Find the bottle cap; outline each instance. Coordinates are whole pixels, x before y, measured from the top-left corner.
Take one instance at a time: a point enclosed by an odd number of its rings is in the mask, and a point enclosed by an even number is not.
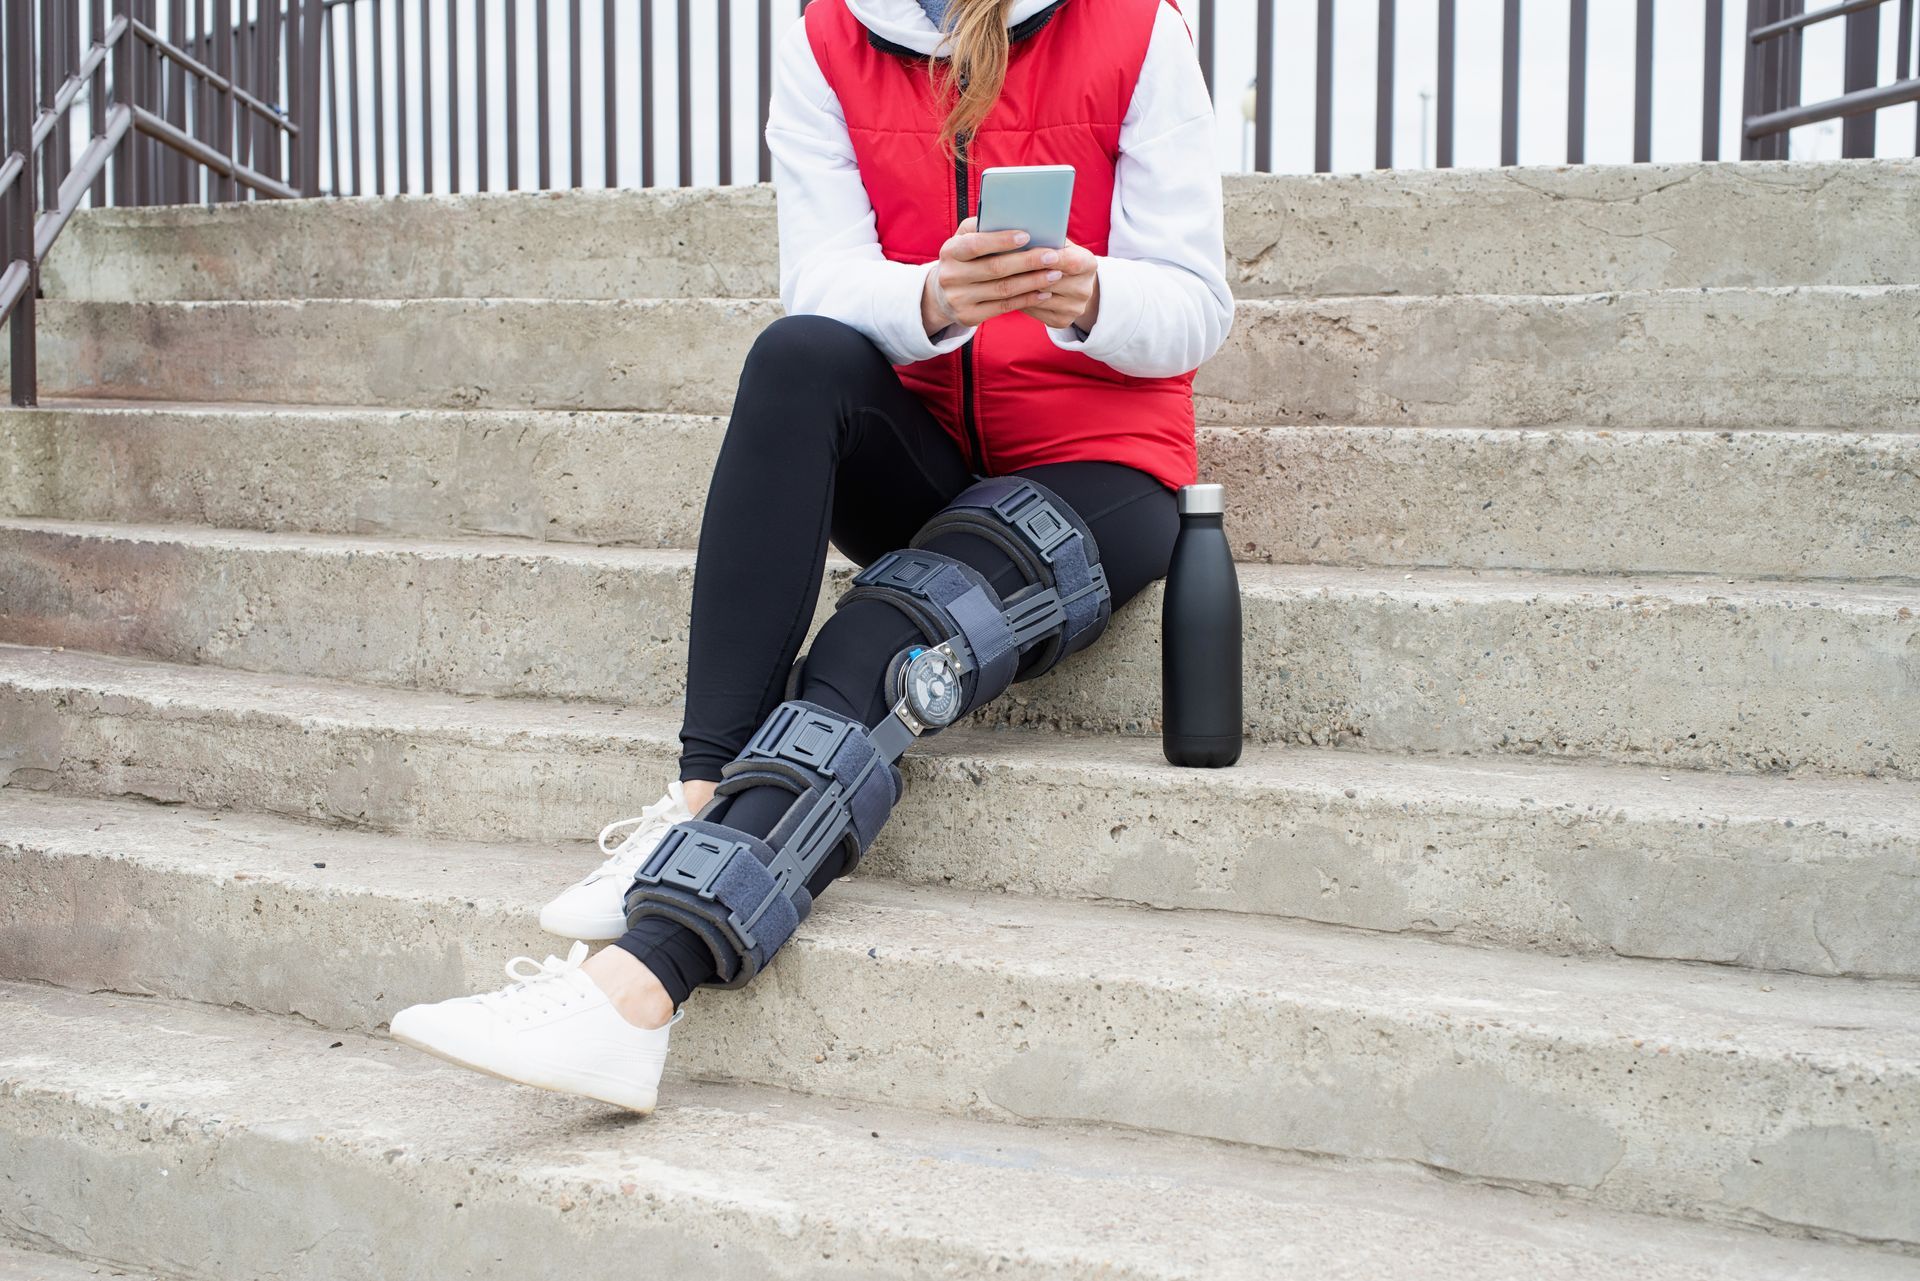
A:
[[[1199,483],[1180,487],[1177,497],[1177,509],[1180,514],[1220,514],[1224,512],[1224,486],[1216,483]]]

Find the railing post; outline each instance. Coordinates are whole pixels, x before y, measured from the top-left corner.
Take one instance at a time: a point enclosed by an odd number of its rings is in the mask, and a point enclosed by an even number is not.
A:
[[[112,204],[124,207],[133,203],[133,160],[137,134],[129,129],[115,151],[112,166]],[[136,40],[131,31],[126,29],[114,47],[111,58],[111,96],[115,106],[132,102],[132,48]],[[108,21],[115,17],[113,9],[108,9]]]
[[[1376,119],[1375,168],[1392,169],[1393,144],[1396,17],[1394,0],[1379,0],[1376,63]]]
[[[25,262],[28,274],[25,287],[11,317],[10,376],[12,403],[23,407],[37,403],[35,312],[39,265],[34,257],[35,207],[35,155],[32,143],[34,108],[34,40],[32,4],[19,0],[6,6],[6,117],[8,150],[23,157],[26,163],[7,198],[6,219],[10,262]]]
[[[577,189],[584,186],[583,128],[582,13],[581,0],[569,0],[568,13],[569,37],[569,52],[568,63],[571,82],[569,89],[570,187]]]
[[[1849,14],[1845,19],[1845,50],[1844,93],[1873,88],[1878,84],[1878,70],[1880,11],[1877,9]],[[1867,112],[1844,118],[1842,122],[1842,158],[1872,157],[1875,153],[1877,113]]]
[[[298,147],[300,159],[294,184],[308,197],[322,194],[320,181],[322,74],[322,50],[328,19],[324,0],[304,0],[305,21],[297,26],[297,54],[301,95],[297,107],[299,128]],[[336,171],[334,181],[337,189],[339,179]]]
[[[1272,123],[1274,12],[1274,0],[1257,0],[1256,19],[1255,81],[1253,87],[1254,109],[1254,151],[1253,168],[1261,173],[1272,169]]]
[[[654,49],[652,0],[639,0],[639,69],[641,172],[641,187],[654,186],[655,156],[655,105],[656,77],[654,73]]]
[[[184,130],[188,122],[185,94],[188,81],[184,69],[176,63],[168,61],[160,81],[164,102],[163,118]],[[169,155],[162,173],[162,204],[188,204],[187,192],[192,173],[186,154],[175,151]],[[177,48],[189,49],[186,6],[176,0],[169,7],[167,32],[169,41]]]
[[[539,190],[551,190],[550,129],[550,85],[549,30],[550,18],[547,4],[535,0],[535,40],[536,56],[535,79],[536,107],[536,153]]]
[[[216,68],[227,81],[229,88],[220,92],[216,108],[216,126],[219,139],[219,152],[230,162],[238,158],[236,99],[231,87],[237,84],[238,64],[233,0],[215,0],[217,25],[215,33]],[[238,186],[230,176],[222,176],[218,181],[218,200],[233,201],[238,199]]]
[[[1501,166],[1518,165],[1518,139],[1521,61],[1520,57],[1521,11],[1519,0],[1506,0],[1503,17],[1502,42]]]
[[[1456,9],[1455,0],[1438,0],[1436,145],[1435,162],[1438,168],[1452,168],[1454,146]]]
[[[1747,53],[1746,118],[1780,111],[1798,103],[1800,82],[1799,63],[1801,36],[1796,30],[1756,46],[1749,41]],[[1762,26],[1804,13],[1804,0],[1748,0],[1748,32]],[[1788,154],[1788,135],[1783,132],[1756,139],[1746,139],[1743,120],[1742,159],[1759,160],[1786,159]]]
[[[676,20],[676,77],[678,128],[678,185],[684,187],[693,185],[692,117],[691,0],[678,0]]]
[[[57,89],[64,72],[58,61],[63,42],[60,33],[60,0],[40,0],[40,25],[39,112],[51,114]],[[59,184],[63,175],[59,161],[65,130],[57,124],[47,141],[46,153],[40,158],[40,172],[43,188],[41,207],[50,209],[59,207]],[[30,7],[30,0],[10,0],[21,8]],[[26,146],[26,154],[33,154],[30,133]]]
[[[1722,79],[1724,0],[1707,0],[1704,39],[1702,136],[1702,160],[1711,161],[1719,159]]]
[[[1332,168],[1334,44],[1334,0],[1319,0],[1316,30],[1316,56],[1314,136],[1315,173],[1328,173]]]
[[[1769,159],[1777,138],[1750,138],[1745,134],[1746,122],[1771,109],[1776,91],[1773,54],[1775,50],[1773,44],[1759,45],[1752,42],[1751,33],[1771,20],[1778,7],[1778,0],[1747,0],[1746,31],[1750,34],[1745,47],[1743,102],[1740,157],[1744,160]]]
[[[1588,0],[1570,0],[1568,100],[1567,117],[1567,163],[1583,164],[1586,129]],[[1709,0],[1710,4],[1721,0]]]
[[[90,130],[93,137],[98,137],[105,133],[107,117],[107,78],[106,67],[103,62],[94,73],[89,89],[89,114]],[[90,29],[92,44],[104,43],[107,11],[104,0],[90,0]],[[106,179],[104,169],[91,186],[95,207],[104,207],[108,201]]]
[[[1634,162],[1650,163],[1652,147],[1654,21],[1654,0],[1639,0],[1636,21],[1636,33],[1634,89]]]

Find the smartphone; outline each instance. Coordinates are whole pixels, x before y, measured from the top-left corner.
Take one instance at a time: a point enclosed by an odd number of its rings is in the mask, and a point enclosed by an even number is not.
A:
[[[1030,238],[1028,247],[1062,248],[1066,243],[1069,215],[1075,170],[1071,165],[989,167],[982,172],[978,214],[978,231],[1026,230]]]

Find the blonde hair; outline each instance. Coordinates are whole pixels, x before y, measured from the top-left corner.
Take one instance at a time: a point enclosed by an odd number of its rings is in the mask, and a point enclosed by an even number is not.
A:
[[[943,62],[930,59],[929,70],[940,98],[957,88],[954,100],[941,128],[940,143],[951,154],[955,154],[989,114],[1003,87],[1009,60],[1008,19],[1014,0],[952,0],[945,17],[951,55]]]

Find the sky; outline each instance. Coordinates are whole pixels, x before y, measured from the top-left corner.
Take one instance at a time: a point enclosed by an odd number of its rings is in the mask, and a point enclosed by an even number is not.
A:
[[[1737,158],[1745,5],[1739,0],[1655,0],[1653,160],[1678,161],[1700,157],[1705,12],[1709,2],[1727,7],[1722,56],[1721,156]],[[692,0],[694,183],[717,182],[717,12],[725,4],[732,10],[734,181],[755,178],[759,132],[755,0]],[[567,173],[568,0],[485,0],[489,26],[491,188],[505,188],[505,5],[518,5],[523,180],[533,173],[534,14],[539,3],[550,9],[555,173]],[[1521,0],[1520,162],[1556,165],[1565,161],[1568,0]],[[1631,161],[1635,5],[1631,0],[1590,0],[1586,160],[1594,164]],[[1498,164],[1502,0],[1458,0],[1455,163],[1464,167]],[[1373,167],[1377,0],[1335,0],[1333,168],[1343,172]],[[1274,168],[1284,173],[1312,170],[1316,0],[1276,0]],[[1433,112],[1422,107],[1436,80],[1436,0],[1398,0],[1394,129],[1396,167],[1415,167],[1433,160]],[[1252,137],[1241,110],[1254,65],[1255,0],[1217,0],[1217,150],[1223,170],[1250,168]],[[638,3],[613,0],[619,186],[637,184],[640,178]],[[655,0],[656,182],[677,182],[676,4]],[[606,185],[601,112],[602,0],[572,0],[582,11],[584,100],[583,179],[588,186]],[[404,20],[410,50],[419,50],[420,5],[412,0],[353,0],[359,11],[361,120],[372,119],[371,51],[377,10],[393,48],[391,23]],[[1817,24],[1805,37],[1804,102],[1841,93],[1843,22]],[[474,119],[475,21],[481,0],[455,0],[464,119]],[[1914,155],[1915,104],[1878,113],[1878,155]],[[1798,160],[1838,157],[1839,124],[1830,121],[1793,131],[1790,152]],[[435,82],[435,190],[448,190],[446,77]],[[1897,4],[1882,5],[1881,84],[1894,80]],[[420,189],[419,75],[409,75],[411,188]],[[341,64],[333,77],[346,123],[346,5],[332,9]],[[446,67],[445,0],[432,0],[433,65]],[[462,144],[460,190],[476,190],[476,138],[470,129]],[[773,0],[776,29],[798,18],[798,0]],[[362,138],[362,165],[371,189],[371,124]],[[398,152],[389,129],[389,190],[394,190]],[[392,105],[393,58],[385,65]]]

